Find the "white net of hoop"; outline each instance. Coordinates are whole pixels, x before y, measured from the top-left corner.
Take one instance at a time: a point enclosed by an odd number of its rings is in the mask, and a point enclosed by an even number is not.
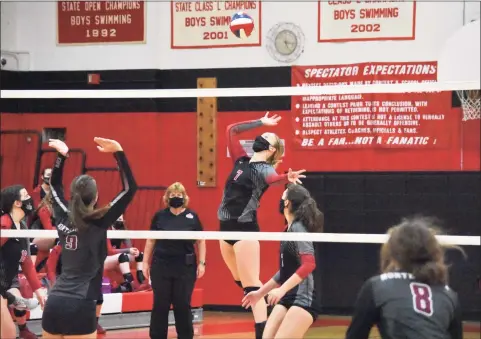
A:
[[[480,101],[481,91],[479,90],[458,90],[456,92],[461,102],[462,107],[463,111],[463,121],[472,120],[481,118],[481,105]]]

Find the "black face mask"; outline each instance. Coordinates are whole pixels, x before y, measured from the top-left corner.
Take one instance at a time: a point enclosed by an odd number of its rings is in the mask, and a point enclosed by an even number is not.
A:
[[[45,184],[49,184],[50,182],[50,177],[45,177],[44,176],[43,181]]]
[[[269,150],[270,146],[271,146],[269,142],[261,136],[257,136],[255,139],[253,146],[253,151],[255,152],[259,152]]]
[[[173,208],[179,208],[183,206],[184,202],[184,198],[178,197],[172,197],[174,198],[169,198],[169,206]]]
[[[115,228],[113,229],[119,230],[123,230],[124,228],[124,222],[122,221],[116,221],[113,226]]]
[[[24,211],[25,215],[30,215],[32,214],[34,210],[33,205],[33,200],[32,198],[28,198],[30,199],[22,200],[22,204],[21,209]]]
[[[279,202],[279,210],[280,214],[284,215],[285,201],[285,200],[281,198]]]

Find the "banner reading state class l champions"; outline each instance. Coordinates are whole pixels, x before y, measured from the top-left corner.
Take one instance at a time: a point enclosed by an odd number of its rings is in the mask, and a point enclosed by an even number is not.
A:
[[[171,49],[180,49],[215,48],[238,47],[249,47],[261,45],[261,1],[171,1]],[[244,12],[252,18],[254,25],[254,30],[250,36],[241,39],[235,36],[231,31],[229,26],[233,15],[238,12]]]
[[[460,118],[451,110],[451,92],[363,94],[344,94],[292,97],[291,105],[293,130],[296,145],[302,149],[335,149],[381,147],[386,148],[410,148],[414,149],[431,148],[445,148],[450,144],[454,119]],[[434,82],[437,78],[437,62],[406,62],[402,63],[366,63],[325,66],[292,66],[292,86],[357,85],[406,83],[413,82]]]

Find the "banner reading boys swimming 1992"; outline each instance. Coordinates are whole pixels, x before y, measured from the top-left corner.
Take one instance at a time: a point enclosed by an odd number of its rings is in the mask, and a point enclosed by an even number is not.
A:
[[[458,118],[451,110],[451,92],[417,92],[411,93],[360,94],[344,94],[292,97],[291,107],[294,138],[297,146],[303,149],[331,149],[376,147],[391,148],[444,148],[450,145],[452,120]],[[326,66],[292,66],[292,86],[357,85],[405,83],[414,82],[434,82],[437,78],[437,62],[408,62],[404,63],[366,63]]]

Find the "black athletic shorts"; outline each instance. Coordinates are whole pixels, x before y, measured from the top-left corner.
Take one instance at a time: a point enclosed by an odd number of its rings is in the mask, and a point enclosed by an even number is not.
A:
[[[258,225],[256,221],[252,222],[239,222],[236,220],[228,220],[226,221],[220,221],[220,231],[225,232],[259,232],[260,230]],[[227,244],[233,245],[239,241],[237,240],[224,240]]]
[[[296,306],[308,312],[312,317],[314,322],[316,321],[319,314],[319,313],[315,308],[303,305],[302,304],[297,302],[291,298],[282,298],[278,304],[284,306],[288,311],[290,307],[295,306]]]
[[[49,295],[42,316],[42,329],[48,333],[55,335],[87,335],[95,332],[97,327],[96,312],[96,301],[90,300],[79,299]]]

